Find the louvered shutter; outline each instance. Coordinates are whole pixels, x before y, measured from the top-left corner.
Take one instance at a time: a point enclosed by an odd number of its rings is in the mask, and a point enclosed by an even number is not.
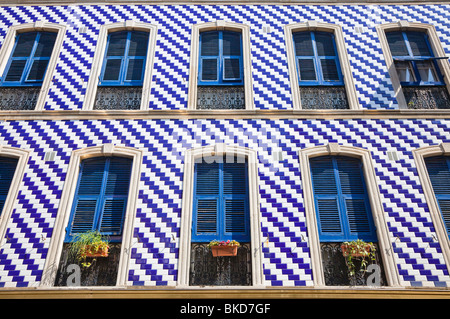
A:
[[[200,81],[218,81],[219,69],[219,57],[220,53],[219,48],[219,32],[214,31],[212,32],[206,32],[201,34],[200,41]]]
[[[441,215],[443,219],[447,232],[450,237],[450,161],[448,157],[441,156],[437,157],[426,158],[425,161],[428,172],[429,177],[433,188],[434,193],[440,209]]]
[[[10,187],[15,171],[17,164],[17,159],[10,158],[4,157],[0,157],[0,215],[3,211],[3,209]]]
[[[125,210],[127,203],[132,161],[130,159],[114,157],[110,158],[103,157],[84,160],[81,165],[80,172],[68,233],[65,240],[68,241],[76,234],[98,229],[103,235],[117,236],[121,236]]]
[[[358,239],[362,239],[368,241],[377,241],[375,229],[372,218],[369,201],[367,195],[362,172],[361,164],[359,160],[354,158],[325,156],[311,159],[310,164],[311,168],[313,188],[319,231],[320,241],[334,242]]]
[[[234,239],[240,241],[249,241],[249,217],[247,179],[247,173],[246,164],[242,163],[213,163],[209,164],[205,163],[199,163],[195,165],[194,204],[192,242],[208,242],[214,239],[221,240],[229,240]]]

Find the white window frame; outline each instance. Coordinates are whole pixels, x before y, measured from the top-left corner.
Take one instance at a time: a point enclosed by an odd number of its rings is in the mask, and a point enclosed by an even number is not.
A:
[[[355,110],[360,109],[355,86],[349,61],[342,29],[340,25],[326,23],[314,21],[306,21],[308,22],[285,25],[284,28],[289,75],[292,97],[293,109],[302,109],[301,102],[299,85],[297,68],[295,58],[294,45],[292,37],[294,32],[311,31],[319,31],[332,33],[334,34],[336,47],[342,74],[349,108]]]
[[[50,87],[61,49],[64,37],[67,28],[63,25],[42,21],[38,21],[33,23],[29,23],[11,26],[8,31],[0,50],[0,74],[4,73],[8,61],[11,56],[17,34],[21,33],[37,31],[46,32],[55,32],[57,35],[51,56],[49,61],[44,79],[40,88],[39,96],[36,103],[35,110],[43,110],[44,108],[49,89]]]
[[[427,202],[432,220],[440,246],[447,266],[450,266],[450,240],[443,220],[441,215],[440,208],[434,193],[433,187],[429,178],[428,171],[425,162],[425,158],[436,156],[450,156],[450,143],[442,143],[439,145],[427,146],[416,149],[412,151],[415,160],[418,173],[421,183],[426,202]]]
[[[253,86],[250,41],[250,27],[244,24],[222,21],[215,21],[193,25],[191,35],[191,50],[189,76],[188,99],[188,109],[193,110],[197,108],[197,95],[198,79],[199,57],[199,45],[200,33],[203,32],[217,30],[225,30],[238,32],[242,34],[242,51],[244,84],[245,106],[246,110],[254,110]]]
[[[81,161],[88,158],[104,156],[114,156],[131,158],[133,161],[130,180],[130,185],[127,204],[124,221],[122,241],[116,286],[125,286],[127,281],[133,233],[133,228],[136,212],[136,207],[141,168],[143,155],[143,151],[138,149],[110,144],[104,144],[104,145],[80,149],[73,151],[68,168],[65,182],[61,197],[60,204],[54,226],[53,234],[51,239],[46,261],[44,267],[42,280],[40,285],[44,287],[52,287],[56,276],[62,251],[67,226],[69,221],[78,179]]]
[[[155,50],[156,45],[157,27],[156,25],[128,20],[128,21],[102,25],[100,28],[94,56],[92,63],[91,71],[86,90],[85,97],[82,108],[82,110],[92,110],[94,107],[99,79],[103,65],[108,35],[113,32],[122,31],[143,31],[149,33],[149,37],[146,62],[143,81],[140,110],[148,110],[149,106],[153,67]]]
[[[186,151],[185,158],[183,184],[183,192],[179,249],[178,276],[177,286],[183,288],[196,286],[189,286],[190,254],[191,248],[192,222],[194,187],[194,165],[197,159],[215,156],[235,156],[247,159],[248,169],[248,182],[251,242],[252,256],[252,287],[261,287],[263,283],[262,250],[262,238],[260,217],[257,157],[256,151],[246,148],[238,146],[222,144],[208,146],[193,149]],[[219,288],[215,285],[214,288]]]
[[[300,166],[302,174],[303,186],[304,202],[311,255],[311,264],[313,275],[314,285],[320,287],[325,287],[325,282],[320,247],[320,243],[312,185],[310,166],[310,159],[318,156],[339,155],[359,158],[362,162],[365,182],[370,203],[375,226],[377,230],[379,249],[383,263],[388,286],[393,287],[400,286],[399,276],[395,260],[386,220],[381,201],[372,158],[369,150],[351,146],[343,146],[336,143],[328,143],[330,144],[303,149],[299,151]]]
[[[0,246],[2,246],[7,242],[5,237],[8,223],[10,220],[15,202],[20,188],[27,165],[30,152],[29,150],[25,150],[18,148],[2,145],[0,145],[0,157],[8,157],[17,159],[17,164],[6,199],[4,205],[3,210],[0,217]]]
[[[395,31],[417,31],[426,32],[433,54],[437,57],[445,57],[446,55],[434,25],[404,21],[399,21],[397,22],[377,25],[376,28],[384,57],[395,95],[400,109],[407,109],[407,105],[406,101],[393,59],[386,36],[386,32]],[[448,92],[450,92],[450,83],[449,79],[450,75],[450,65],[446,59],[437,61]]]

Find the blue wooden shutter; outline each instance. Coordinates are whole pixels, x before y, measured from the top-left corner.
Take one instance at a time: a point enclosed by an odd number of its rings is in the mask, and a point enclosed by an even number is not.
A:
[[[334,157],[326,156],[311,159],[310,163],[317,219],[318,219],[319,236],[321,241],[335,242],[358,239],[362,239],[368,241],[377,241],[376,234],[366,190],[360,160],[346,157]]]
[[[6,157],[0,157],[0,214],[2,213],[3,209],[9,190],[17,165],[17,159],[10,158]]]
[[[195,163],[194,198],[192,242],[208,242],[214,239],[221,240],[235,240],[244,242],[249,241],[249,214],[247,172],[246,163]]]
[[[129,159],[116,157],[108,158],[103,157],[84,160],[81,165],[79,178],[69,225],[69,231],[67,232],[66,241],[70,241],[73,235],[93,230],[99,230],[103,235],[116,236],[121,236],[125,210],[127,203],[132,161]]]
[[[448,157],[440,156],[438,157],[434,157],[426,158],[425,161],[428,172],[429,177],[433,188],[434,193],[440,209],[442,219],[443,219],[448,234],[450,237],[450,160]]]
[[[6,67],[2,81],[2,85],[13,86],[38,86],[42,84],[53,49],[57,34],[52,32],[28,32],[17,35],[13,51]]]

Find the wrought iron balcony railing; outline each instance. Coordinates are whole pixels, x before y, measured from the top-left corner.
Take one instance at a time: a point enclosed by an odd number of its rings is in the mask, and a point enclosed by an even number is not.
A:
[[[408,109],[450,109],[450,97],[446,87],[444,86],[412,86],[410,87],[402,87],[403,91],[407,104]]]
[[[142,87],[132,87],[128,86],[116,87],[108,87],[98,87],[97,92],[96,99],[94,105],[94,110],[140,110],[142,91]]]
[[[245,101],[244,86],[197,86],[197,109],[245,109]]]
[[[345,87],[341,86],[300,86],[300,93],[301,105],[302,109],[348,109],[349,106],[346,95]]]
[[[41,87],[0,87],[0,110],[34,110],[40,93]]]

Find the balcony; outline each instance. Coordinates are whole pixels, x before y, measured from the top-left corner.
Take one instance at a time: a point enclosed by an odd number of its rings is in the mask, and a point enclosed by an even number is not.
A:
[[[243,86],[197,86],[197,109],[245,109],[245,95]]]
[[[408,109],[450,109],[450,99],[449,94],[445,86],[411,86],[409,87],[402,87],[403,91],[406,101]]]
[[[0,87],[0,110],[34,110],[40,93],[41,87]]]
[[[349,105],[347,100],[345,88],[344,86],[299,86],[300,92],[301,105],[302,109],[310,110],[317,109],[349,109]]]
[[[101,86],[97,88],[97,92],[96,99],[94,105],[94,110],[140,110],[142,91],[142,87],[123,86],[121,87],[111,87],[107,86],[101,87]]]

